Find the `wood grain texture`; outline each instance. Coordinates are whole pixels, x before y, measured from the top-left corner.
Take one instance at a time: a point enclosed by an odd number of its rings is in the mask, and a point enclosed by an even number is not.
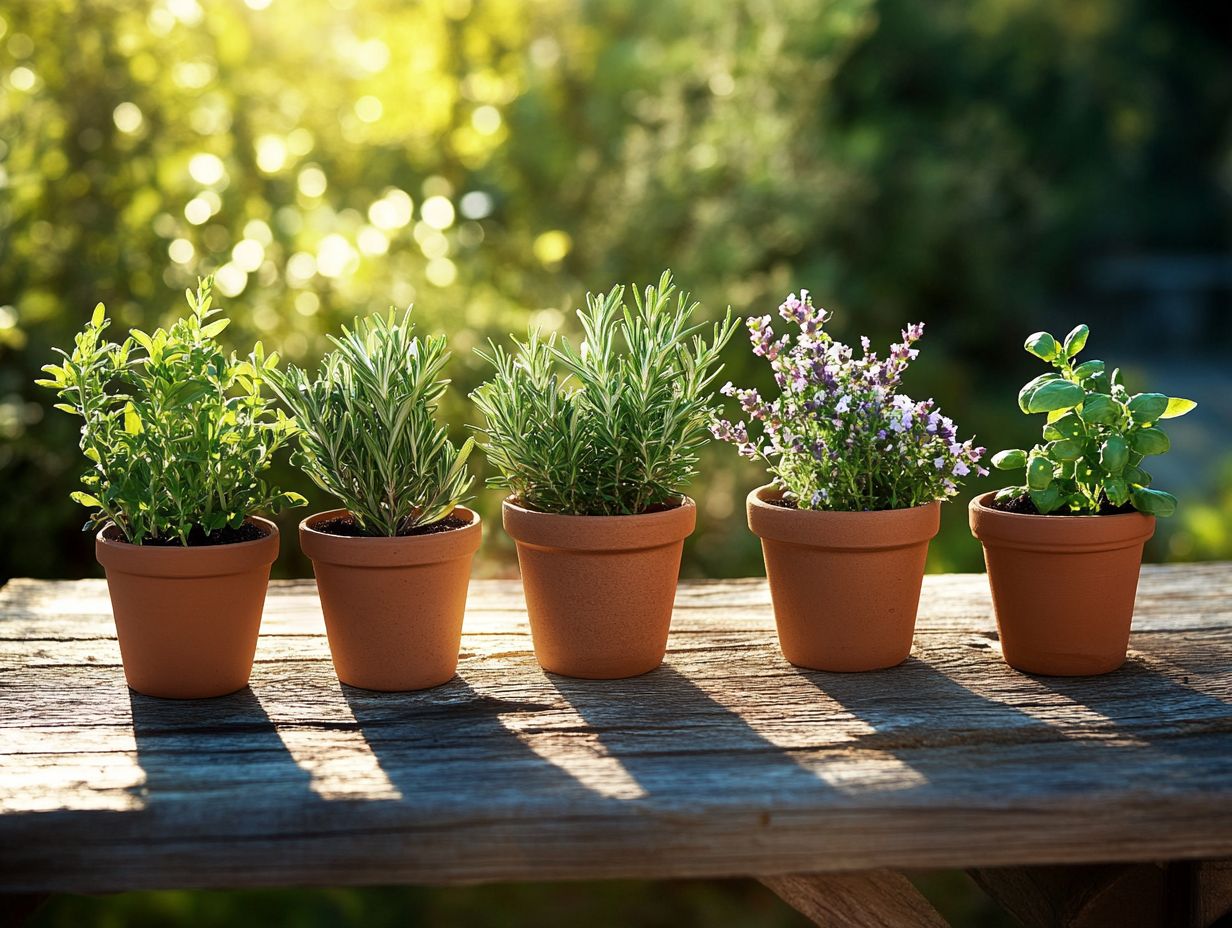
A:
[[[798,911],[823,928],[949,928],[949,924],[906,877],[886,869],[858,873],[794,874],[761,878],[761,882]]]
[[[622,681],[579,681],[545,675],[535,664],[517,582],[477,581],[472,586],[458,679],[419,694],[376,694],[341,686],[333,674],[313,583],[297,581],[272,585],[250,690],[217,700],[183,703],[139,697],[125,688],[103,583],[15,581],[0,591],[0,891],[16,892],[259,885],[438,883],[531,879],[763,875],[903,867],[980,867],[1232,856],[1232,565],[1145,568],[1128,664],[1098,679],[1030,678],[999,660],[985,579],[978,575],[927,577],[913,658],[889,672],[843,675],[799,671],[778,654],[764,579],[682,584],[665,666],[644,677]]]

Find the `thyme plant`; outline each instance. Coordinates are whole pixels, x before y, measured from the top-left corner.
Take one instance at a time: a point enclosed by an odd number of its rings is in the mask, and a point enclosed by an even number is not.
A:
[[[250,514],[304,504],[304,497],[270,487],[261,477],[295,426],[263,396],[262,386],[276,370],[277,354],[265,355],[259,341],[246,361],[224,352],[215,340],[229,323],[212,305],[211,277],[186,294],[190,312],[168,328],[147,333],[134,328],[122,344],[105,341],[103,334],[110,324],[103,305],[98,303],[88,324],[76,337],[72,353],[55,348],[64,361],[42,367],[48,377],[36,382],[59,393],[58,409],[82,417],[80,447],[91,465],[81,479],[84,488],[71,498],[92,510],[86,531],[113,521],[128,543],[187,544],[211,542],[222,529],[238,529]]]
[[[1109,373],[1101,359],[1074,363],[1088,340],[1089,328],[1078,324],[1062,342],[1046,332],[1037,332],[1026,339],[1025,349],[1054,368],[1028,382],[1019,393],[1019,406],[1024,414],[1047,413],[1042,442],[1029,451],[1020,449],[1002,450],[991,459],[994,467],[1004,470],[1025,469],[1025,485],[1002,488],[995,499],[1001,502],[1027,497],[1039,513],[1099,514],[1107,505],[1117,509],[1128,504],[1140,512],[1161,516],[1172,515],[1177,505],[1173,495],[1150,487],[1152,476],[1142,467],[1145,457],[1167,453],[1171,443],[1158,421],[1182,416],[1197,406],[1193,401],[1157,393],[1130,394],[1122,382],[1119,368]]]
[[[296,417],[298,449],[292,459],[320,487],[341,500],[363,534],[392,537],[446,518],[464,497],[472,481],[465,467],[474,439],[457,449],[436,417],[437,403],[450,382],[440,376],[450,356],[443,336],[416,337],[409,309],[399,320],[392,309],[388,315],[356,319],[351,329],[343,328],[342,338],[330,336],[335,349],[326,355],[315,377],[292,365],[271,380],[273,388]]]
[[[910,325],[883,359],[870,350],[870,339],[862,336],[860,357],[849,346],[832,338],[823,328],[831,314],[815,305],[807,291],[791,295],[779,306],[779,315],[796,330],[777,337],[769,314],[747,320],[754,353],[770,362],[779,394],[765,401],[756,389],[739,389],[728,383],[721,392],[735,397],[751,422],[719,420],[712,425],[715,437],[735,444],[742,456],[765,461],[776,485],[797,508],[814,510],[865,511],[914,507],[956,495],[959,482],[973,471],[987,473],[979,464],[986,449],[958,439],[955,424],[929,399],[918,402],[897,391],[902,377],[919,350],[913,347],[923,333],[923,323]],[[761,434],[750,438],[749,427],[755,422]]]
[[[708,343],[703,337],[703,325],[690,323],[699,304],[674,286],[670,272],[664,272],[657,286],[633,291],[633,307],[627,305],[624,286],[615,286],[605,294],[586,294],[586,308],[577,311],[584,335],[581,345],[533,330],[509,352],[494,343],[479,354],[495,368],[494,376],[471,394],[484,419],[485,451],[497,473],[488,484],[509,491],[524,507],[547,512],[586,515],[636,514],[678,501],[683,487],[695,476],[699,449],[707,439],[707,426],[714,412],[711,384],[722,369],[717,358],[738,324],[728,309],[724,322],[714,324]]]

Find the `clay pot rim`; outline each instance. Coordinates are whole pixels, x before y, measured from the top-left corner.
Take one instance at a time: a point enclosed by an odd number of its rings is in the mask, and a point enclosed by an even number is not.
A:
[[[549,513],[528,509],[515,502],[512,496],[502,501],[502,519],[505,530],[517,543],[541,548],[581,551],[633,551],[679,543],[692,532],[696,524],[696,504],[689,496],[682,496],[680,504],[671,508],[654,512],[628,515],[584,515]]]
[[[350,516],[349,510],[341,508],[315,513],[302,520],[299,525],[300,548],[312,561],[361,568],[398,568],[436,563],[473,555],[480,545],[482,534],[482,520],[478,513],[460,504],[454,508],[453,515],[470,518],[468,525],[440,533],[399,537],[375,536],[343,536],[317,530],[314,525],[332,519]]]
[[[247,541],[218,545],[182,547],[178,546],[145,546],[105,537],[106,533],[115,526],[109,521],[95,536],[96,559],[105,569],[141,576],[168,578],[191,578],[229,575],[246,572],[260,565],[271,564],[277,559],[280,546],[280,533],[276,524],[263,517],[252,515],[245,520],[256,524],[267,532],[265,536]]]
[[[746,498],[746,512],[750,530],[761,538],[772,541],[831,550],[889,550],[926,543],[939,531],[941,501],[933,501],[919,506],[885,510],[855,511],[801,510],[772,505],[767,498],[781,497],[784,492],[770,483],[751,490]]]
[[[997,491],[991,491],[970,499],[968,506],[970,530],[982,544],[1033,551],[1051,551],[1090,552],[1114,549],[1142,544],[1155,533],[1156,517],[1138,512],[1103,515],[1045,515],[1003,512],[989,506]]]

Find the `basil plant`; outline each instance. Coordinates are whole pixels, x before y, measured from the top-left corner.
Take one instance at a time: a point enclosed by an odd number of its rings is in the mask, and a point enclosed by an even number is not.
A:
[[[1168,452],[1171,443],[1159,421],[1182,416],[1196,407],[1195,402],[1158,393],[1130,393],[1123,383],[1119,369],[1108,372],[1102,360],[1075,361],[1087,342],[1089,327],[1080,324],[1061,342],[1046,332],[1035,333],[1026,340],[1025,349],[1054,368],[1028,382],[1019,393],[1019,406],[1025,414],[1047,414],[1041,443],[1028,450],[1014,449],[1002,451],[992,458],[993,466],[1003,470],[1025,469],[1025,485],[1003,488],[997,495],[998,502],[1028,496],[1040,514],[1061,513],[1089,516],[1128,505],[1148,515],[1169,516],[1176,510],[1176,499],[1171,494],[1151,487],[1152,476],[1145,468],[1146,458]]]

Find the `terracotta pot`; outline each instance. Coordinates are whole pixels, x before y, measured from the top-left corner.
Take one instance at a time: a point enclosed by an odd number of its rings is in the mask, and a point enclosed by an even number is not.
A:
[[[435,534],[403,537],[347,537],[319,531],[315,525],[349,515],[345,508],[316,514],[302,521],[299,530],[301,549],[312,560],[334,666],[341,683],[381,692],[419,690],[443,684],[455,676],[472,559],[481,541],[481,519],[476,513],[459,505],[453,514],[470,522],[468,526]]]
[[[1095,516],[1045,516],[1002,512],[988,507],[995,493],[973,499],[969,506],[970,529],[983,546],[1003,655],[1010,665],[1025,672],[1048,675],[1097,675],[1117,669],[1125,660],[1144,543],[1154,534],[1155,518],[1141,513]]]
[[[781,492],[769,485],[752,490],[746,501],[749,528],[760,537],[782,651],[790,663],[808,669],[848,672],[882,669],[901,663],[910,653],[929,542],[939,529],[939,502],[908,509],[861,512],[808,511],[773,505],[769,500],[781,498]]]
[[[278,527],[264,518],[249,519],[267,532],[263,538],[232,544],[196,547],[156,547],[128,544],[111,524],[96,535],[96,556],[106,573],[127,684],[134,690],[148,696],[187,699],[226,695],[248,685],[271,567],[279,552]]]
[[[544,670],[568,676],[597,679],[616,679],[644,674],[659,666],[665,653],[684,539],[695,529],[696,507],[687,497],[680,506],[658,512],[624,516],[585,516],[552,514],[528,510],[507,499],[503,505],[503,524],[516,543],[536,656]]]

